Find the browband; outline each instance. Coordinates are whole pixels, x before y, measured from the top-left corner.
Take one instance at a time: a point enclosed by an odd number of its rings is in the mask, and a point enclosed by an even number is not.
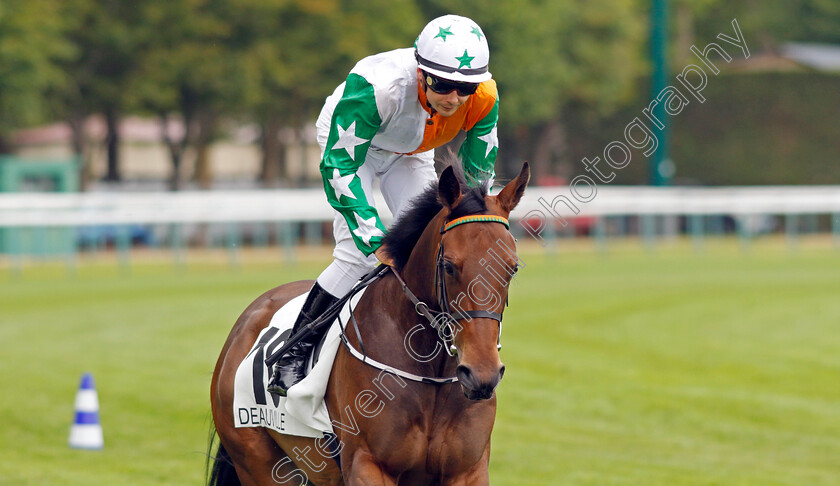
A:
[[[502,224],[509,229],[510,227],[508,219],[501,216],[491,215],[471,215],[467,216],[464,216],[451,221],[442,226],[440,233],[442,234],[458,225],[467,223],[478,222],[497,222]]]

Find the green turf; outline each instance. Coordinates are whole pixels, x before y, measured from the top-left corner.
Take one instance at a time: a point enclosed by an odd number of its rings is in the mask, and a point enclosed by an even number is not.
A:
[[[840,477],[840,253],[829,250],[802,251],[797,254],[767,247],[743,253],[733,244],[697,254],[685,249],[665,249],[651,254],[634,247],[599,254],[591,251],[522,252],[526,264],[511,289],[511,305],[506,314],[502,356],[508,371],[498,391],[499,412],[494,433],[491,475],[493,485],[757,485],[839,485]],[[178,485],[201,484],[209,419],[208,384],[217,354],[235,317],[256,295],[277,282],[316,276],[324,261],[288,266],[278,262],[242,266],[233,272],[227,265],[195,264],[180,272],[168,265],[137,264],[127,276],[117,266],[81,264],[71,277],[61,267],[26,268],[21,276],[0,272],[0,485]],[[66,447],[76,388],[82,372],[92,371],[98,388],[106,446],[98,452],[72,450]]]

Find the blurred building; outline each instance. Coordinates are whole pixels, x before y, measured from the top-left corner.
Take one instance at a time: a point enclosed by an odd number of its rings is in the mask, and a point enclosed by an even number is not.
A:
[[[125,184],[138,184],[146,186],[165,185],[173,171],[169,150],[163,140],[160,120],[136,117],[126,117],[119,124],[120,147],[119,172]],[[255,184],[261,172],[262,154],[259,143],[259,128],[252,125],[230,127],[224,136],[212,144],[209,151],[210,167],[214,185],[226,186]],[[320,150],[315,139],[314,122],[300,134],[287,129],[278,133],[285,146],[284,182],[290,185],[305,184],[321,180],[318,169]],[[18,156],[30,158],[68,158],[74,155],[71,128],[65,122],[17,131],[13,137]],[[102,117],[92,116],[84,124],[83,176],[89,181],[99,181],[105,176],[107,164],[106,137],[106,124]],[[188,185],[195,175],[196,155],[194,149],[188,149],[182,158],[181,177]],[[170,137],[176,140],[183,138],[184,126],[180,121],[170,121]]]

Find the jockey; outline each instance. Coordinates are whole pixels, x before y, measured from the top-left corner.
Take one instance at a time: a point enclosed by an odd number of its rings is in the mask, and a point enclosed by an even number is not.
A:
[[[474,185],[493,180],[497,149],[498,92],[488,68],[489,50],[484,33],[474,21],[461,16],[447,15],[427,23],[412,48],[403,48],[370,56],[359,61],[342,84],[328,97],[316,123],[318,142],[322,150],[320,168],[328,201],[336,212],[333,226],[335,241],[334,260],[317,278],[293,327],[293,334],[316,318],[380,262],[387,264],[393,263],[380,246],[386,230],[374,206],[372,182],[377,175],[385,202],[396,218],[411,199],[437,179],[432,150],[449,142],[463,129],[466,135],[459,152],[467,179]],[[275,364],[268,391],[284,396],[290,387],[305,377],[305,359],[328,326],[305,337]]]

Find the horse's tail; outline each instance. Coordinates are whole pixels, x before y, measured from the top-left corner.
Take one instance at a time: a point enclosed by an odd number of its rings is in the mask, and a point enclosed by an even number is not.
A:
[[[208,441],[208,449],[207,458],[205,466],[205,476],[207,479],[207,486],[242,486],[236,472],[230,456],[220,441],[215,454],[212,454],[215,440],[218,437],[214,426],[211,422]],[[212,467],[210,463],[212,459]]]

